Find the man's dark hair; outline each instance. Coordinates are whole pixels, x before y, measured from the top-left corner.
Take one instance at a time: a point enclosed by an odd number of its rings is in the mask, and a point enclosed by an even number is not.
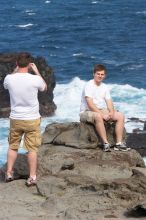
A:
[[[99,71],[104,71],[106,75],[107,72],[106,67],[104,65],[100,64],[96,64],[94,67],[93,72],[94,74]]]
[[[17,64],[20,68],[27,67],[29,64],[30,63],[32,62],[32,58],[30,54],[26,52],[22,52],[18,54],[17,59]]]

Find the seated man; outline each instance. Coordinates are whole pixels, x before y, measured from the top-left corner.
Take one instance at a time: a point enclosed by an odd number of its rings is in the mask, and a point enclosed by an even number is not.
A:
[[[123,142],[124,121],[124,117],[123,113],[119,112],[114,109],[113,103],[107,85],[102,82],[105,78],[107,73],[106,69],[103,65],[99,64],[96,64],[94,68],[93,75],[93,79],[89,80],[85,86],[83,90],[82,95],[80,111],[80,120],[83,122],[88,122],[93,123],[98,134],[102,140],[103,142],[103,150],[106,151],[110,151],[110,144],[107,139],[107,136],[105,128],[104,121],[116,121],[115,131],[116,137],[116,144],[114,148],[114,150],[120,150],[125,151],[129,150]]]

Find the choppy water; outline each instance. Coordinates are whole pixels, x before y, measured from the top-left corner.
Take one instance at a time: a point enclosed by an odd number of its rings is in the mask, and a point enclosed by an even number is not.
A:
[[[146,82],[145,78],[146,68],[146,46],[145,42],[146,34],[146,30],[145,26],[146,20],[145,0],[128,0],[98,0],[100,1],[92,0],[53,0],[49,1],[41,0],[31,0],[27,1],[21,0],[17,1],[13,0],[1,0],[0,17],[0,49],[1,53],[5,52],[22,51],[29,51],[35,56],[44,56],[49,65],[53,67],[56,77],[57,85],[54,92],[54,100],[58,107],[55,116],[43,120],[42,127],[42,131],[47,123],[57,121],[61,122],[68,121],[79,121],[79,108],[81,91],[85,82],[92,77],[92,68],[95,63],[101,63],[105,64],[108,70],[108,76],[106,81],[109,85],[116,108],[124,112],[126,116],[126,127],[128,131],[138,127],[142,129],[143,123],[128,123],[128,117],[137,117],[145,120],[146,116],[146,110],[145,106],[146,100]],[[4,163],[6,159],[8,126],[8,120],[0,119],[0,163]]]

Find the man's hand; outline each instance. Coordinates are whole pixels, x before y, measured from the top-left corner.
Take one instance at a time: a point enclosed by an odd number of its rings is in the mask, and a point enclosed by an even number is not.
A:
[[[37,67],[34,63],[30,63],[29,65],[29,69],[30,67],[36,75],[40,75],[40,74]]]
[[[113,120],[114,111],[108,112],[107,110],[106,114],[104,111],[102,114],[102,116],[105,121],[112,120]]]
[[[107,108],[109,112],[109,114],[108,112],[110,120],[113,120],[114,114],[114,107],[113,103],[111,99],[107,100],[106,99]]]
[[[44,91],[48,90],[47,89],[47,85],[45,81],[39,72],[37,67],[34,63],[30,63],[29,66],[29,68],[31,68],[35,74],[40,76],[42,79],[45,85],[45,87]]]
[[[110,111],[112,112],[109,112],[109,116],[112,121],[114,115],[114,111]]]
[[[102,114],[102,118],[106,121],[107,121],[111,119],[109,114]]]

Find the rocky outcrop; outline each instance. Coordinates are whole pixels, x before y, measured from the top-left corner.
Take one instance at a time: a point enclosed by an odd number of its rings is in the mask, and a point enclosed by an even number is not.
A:
[[[84,220],[91,219],[95,220],[100,219],[112,218],[126,219],[126,216],[131,215],[131,210],[145,203],[146,193],[146,171],[143,160],[138,153],[134,150],[127,152],[116,152],[112,150],[112,152],[108,153],[103,152],[101,148],[93,149],[80,149],[69,147],[46,144],[41,146],[39,153],[38,168],[39,179],[36,187],[28,188],[25,187],[24,180],[18,180],[6,184],[2,182],[0,184],[1,195],[0,200],[0,216],[13,219],[30,219],[34,217],[37,219],[48,219],[53,220],[62,219],[60,220],[79,219]],[[26,161],[26,155],[19,155],[14,169],[16,179],[21,179],[29,174],[25,171]]]
[[[48,86],[48,90],[46,92],[40,93],[39,94],[40,108],[40,112],[42,116],[49,116],[53,114],[56,108],[56,106],[53,101],[53,90],[55,86],[55,79],[53,71],[47,64],[44,58],[40,57],[34,57],[34,62],[37,66],[42,76],[45,80]],[[16,65],[16,58],[17,54],[0,54],[0,95],[1,99],[0,106],[0,117],[8,117],[9,115],[10,109],[9,96],[8,91],[6,91],[3,87],[3,81],[5,76],[13,71]]]
[[[141,155],[141,156],[145,157],[146,155],[146,122],[142,121],[144,124],[143,130],[138,129],[134,129],[132,133],[127,134],[127,139],[126,141],[128,146],[130,146],[132,148],[137,150]],[[138,122],[140,121],[140,119],[136,119],[138,120],[134,119]]]
[[[96,148],[101,145],[101,141],[93,125],[88,123],[83,123],[74,122],[70,123],[54,123],[47,126],[43,135],[43,143],[46,144],[52,144],[70,146],[76,148],[83,148],[81,149],[87,148],[85,149],[91,148]],[[115,127],[115,123],[111,122],[105,122],[105,125],[108,137],[109,142],[113,145],[115,144],[115,132],[114,134]],[[126,133],[124,133],[124,135],[123,139],[125,139],[126,135]]]
[[[127,141],[128,146],[132,147],[132,148],[137,150],[143,157],[146,156],[146,131],[136,131],[138,132],[134,132],[130,134],[128,134]]]
[[[29,172],[27,160],[27,155],[25,154],[18,154],[18,157],[16,161],[13,169],[14,171],[14,177],[16,180],[19,179],[27,179],[29,175]],[[5,179],[6,163],[0,170],[0,181],[4,181]]]
[[[138,152],[134,150],[126,152],[117,151],[103,152],[96,140],[95,132],[92,125],[75,123],[59,124],[55,123],[46,127],[46,131],[43,135],[43,143],[39,150],[38,159],[38,182],[36,187],[28,188],[24,186],[24,180],[19,180],[5,184],[1,181],[0,186],[1,195],[0,198],[0,220],[1,216],[5,219],[30,219],[71,220],[85,220],[89,219],[94,220],[103,219],[126,219],[131,216],[132,217],[140,209],[139,217],[145,216],[146,192],[146,171],[144,161]],[[26,155],[19,155],[14,170],[16,179],[27,178],[28,172],[26,165]],[[85,137],[89,140],[86,146],[83,141]],[[0,172],[2,181],[5,167]],[[110,138],[113,139],[112,133]]]
[[[139,204],[129,209],[125,214],[128,218],[133,217],[137,219],[146,217],[146,203],[142,204],[144,203],[140,204]]]

